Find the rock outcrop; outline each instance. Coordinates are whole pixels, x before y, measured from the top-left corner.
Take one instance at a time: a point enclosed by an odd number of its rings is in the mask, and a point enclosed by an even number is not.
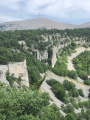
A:
[[[51,61],[52,69],[56,63],[57,59],[57,56],[56,55],[58,51],[60,48],[60,46],[56,47],[53,47],[53,52]]]
[[[29,83],[28,74],[26,63],[26,60],[23,61],[25,62],[20,62],[10,63],[7,65],[0,65],[0,81],[4,83],[9,85],[9,83],[6,79],[6,73],[8,72],[12,75],[13,73],[14,77],[19,78],[20,77],[22,81],[21,82],[21,86],[24,86],[29,87]]]
[[[22,41],[18,41],[19,44],[24,46],[22,47],[27,50],[29,47],[27,47],[26,43],[23,39]]]
[[[0,82],[2,82],[8,85],[9,85],[9,83],[6,79],[6,74],[8,70],[8,66],[6,65],[0,65]]]
[[[40,61],[44,59],[48,59],[48,54],[47,50],[44,51],[34,50],[34,55],[38,61],[39,59]]]

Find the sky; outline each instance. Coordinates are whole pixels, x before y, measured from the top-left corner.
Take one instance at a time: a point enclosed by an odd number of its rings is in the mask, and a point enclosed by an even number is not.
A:
[[[38,16],[41,17],[47,18],[52,20],[57,21],[76,24],[81,24],[85,22],[90,22],[90,0],[0,0],[0,23],[10,21],[24,20],[33,19],[37,18]]]

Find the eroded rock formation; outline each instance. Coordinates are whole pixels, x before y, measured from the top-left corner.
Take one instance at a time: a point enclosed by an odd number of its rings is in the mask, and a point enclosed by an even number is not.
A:
[[[13,73],[14,77],[19,78],[20,77],[22,81],[21,82],[21,86],[24,86],[29,87],[29,83],[28,74],[26,63],[26,60],[25,60],[22,62],[9,63],[8,65],[0,65],[0,81],[4,83],[9,85],[9,83],[6,79],[6,73],[8,72],[12,75]]]
[[[60,48],[60,46],[56,47],[53,47],[53,52],[51,61],[52,69],[56,63],[57,59],[57,56],[56,55],[58,51]]]
[[[39,59],[40,61],[44,59],[48,59],[48,54],[47,50],[44,51],[34,50],[34,55],[38,61]]]

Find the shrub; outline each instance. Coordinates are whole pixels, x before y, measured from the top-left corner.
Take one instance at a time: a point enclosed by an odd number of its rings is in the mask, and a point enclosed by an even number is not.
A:
[[[79,107],[79,106],[74,98],[71,98],[70,101],[75,108],[78,109]]]
[[[69,80],[64,80],[63,85],[66,90],[70,90],[75,88],[75,84],[72,84],[74,83],[67,81]]]
[[[69,77],[75,79],[77,79],[78,76],[76,71],[72,70],[73,71],[69,71],[68,74]]]
[[[65,116],[65,120],[77,120],[73,114],[69,113]]]
[[[79,93],[77,89],[75,87],[73,90],[72,88],[69,92],[69,96],[76,97],[80,96],[79,95]]]
[[[57,98],[64,102],[64,98],[66,95],[64,88],[59,86],[57,83],[56,85],[52,86],[52,90]]]
[[[74,109],[71,105],[67,105],[64,109],[64,112],[67,113],[74,113]]]
[[[78,89],[79,95],[83,97],[84,97],[84,95],[82,89]]]
[[[51,80],[47,80],[47,84],[49,84],[50,85],[53,92],[57,98],[64,102],[64,98],[66,95],[65,89],[64,88],[62,84],[54,79],[49,79]]]
[[[86,85],[90,85],[90,80],[84,80],[84,82]]]
[[[90,100],[90,94],[89,92],[88,97]]]

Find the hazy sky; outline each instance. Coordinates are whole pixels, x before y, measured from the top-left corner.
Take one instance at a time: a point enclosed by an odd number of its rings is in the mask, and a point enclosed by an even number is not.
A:
[[[0,0],[0,22],[12,21],[21,20],[32,19],[37,17],[39,12],[39,16],[42,17],[48,18],[57,21],[59,21],[73,23],[77,24],[90,21],[90,0]]]

